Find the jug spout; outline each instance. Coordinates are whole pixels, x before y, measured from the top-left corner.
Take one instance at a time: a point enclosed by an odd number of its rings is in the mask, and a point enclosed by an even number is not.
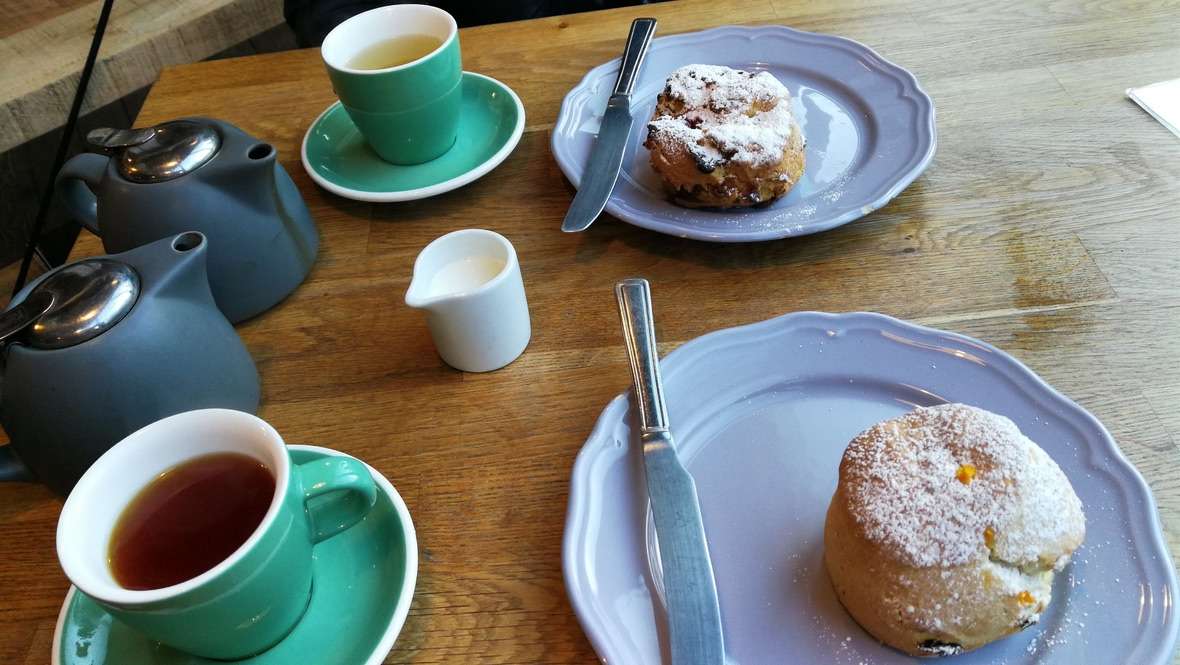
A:
[[[416,273],[413,277],[405,295],[405,302],[407,306],[417,309],[430,309],[440,299],[430,292],[430,278]]]

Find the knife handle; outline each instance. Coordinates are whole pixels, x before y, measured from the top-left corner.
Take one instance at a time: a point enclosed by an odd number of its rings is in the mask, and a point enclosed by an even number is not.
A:
[[[657,22],[655,18],[638,18],[633,21],[622,59],[618,77],[615,84],[613,95],[630,96],[649,45],[656,28]]]
[[[666,431],[669,426],[658,363],[658,358],[649,282],[641,278],[629,278],[616,284],[615,289],[628,354],[631,366],[642,432]]]

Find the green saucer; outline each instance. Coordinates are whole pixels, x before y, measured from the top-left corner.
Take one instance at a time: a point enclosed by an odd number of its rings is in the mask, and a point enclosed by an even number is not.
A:
[[[404,502],[386,478],[370,468],[379,489],[378,503],[359,524],[315,546],[314,583],[310,604],[303,618],[283,641],[260,655],[232,662],[244,665],[289,665],[308,662],[317,665],[380,665],[391,649],[407,615],[417,576],[417,544],[414,528]],[[70,587],[55,630],[52,665],[196,665],[226,663],[193,656],[153,642],[114,619],[91,600]],[[298,464],[336,452],[312,446],[289,446],[291,457]]]
[[[492,170],[512,152],[522,135],[525,115],[523,105],[513,90],[495,79],[471,72],[464,72],[460,123],[455,144],[447,153],[426,163],[414,165],[395,165],[381,159],[368,145],[339,102],[334,103],[317,118],[305,135],[302,148],[302,162],[310,177],[323,188],[344,197],[371,202],[395,202],[425,198],[452,190],[475,180]]]

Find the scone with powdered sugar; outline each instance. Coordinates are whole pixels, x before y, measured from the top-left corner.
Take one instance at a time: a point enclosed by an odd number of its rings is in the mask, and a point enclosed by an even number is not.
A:
[[[950,655],[974,649],[1036,623],[1050,602],[1055,574],[1064,567],[1085,536],[1085,521],[1080,500],[1058,465],[1007,418],[966,404],[948,404],[921,408],[869,428],[850,442],[841,462],[837,489],[830,505],[825,528],[825,563],[837,594],[854,619],[882,642],[914,656]]]
[[[658,98],[644,145],[649,149],[651,165],[661,177],[671,201],[687,207],[743,207],[769,203],[784,195],[799,181],[804,169],[804,136],[792,113],[789,90],[769,72],[750,72],[712,65],[689,65],[673,71]]]

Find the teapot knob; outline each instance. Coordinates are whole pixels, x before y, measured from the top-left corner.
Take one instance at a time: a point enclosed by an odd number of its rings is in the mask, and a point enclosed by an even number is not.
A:
[[[92,146],[105,152],[111,152],[118,149],[143,144],[155,137],[157,131],[155,127],[133,129],[97,128],[87,133],[86,140]]]
[[[87,134],[87,141],[93,147],[111,156],[120,175],[130,182],[147,184],[168,181],[192,172],[213,158],[219,150],[222,139],[215,125],[203,119],[194,118],[166,122],[152,127],[124,130],[105,128],[95,129]]]
[[[0,315],[0,334],[9,337],[23,332],[23,340],[34,349],[60,349],[85,342],[101,334],[122,320],[136,303],[140,290],[140,277],[133,267],[117,260],[102,257],[75,262],[54,270],[34,286],[20,303]]]

